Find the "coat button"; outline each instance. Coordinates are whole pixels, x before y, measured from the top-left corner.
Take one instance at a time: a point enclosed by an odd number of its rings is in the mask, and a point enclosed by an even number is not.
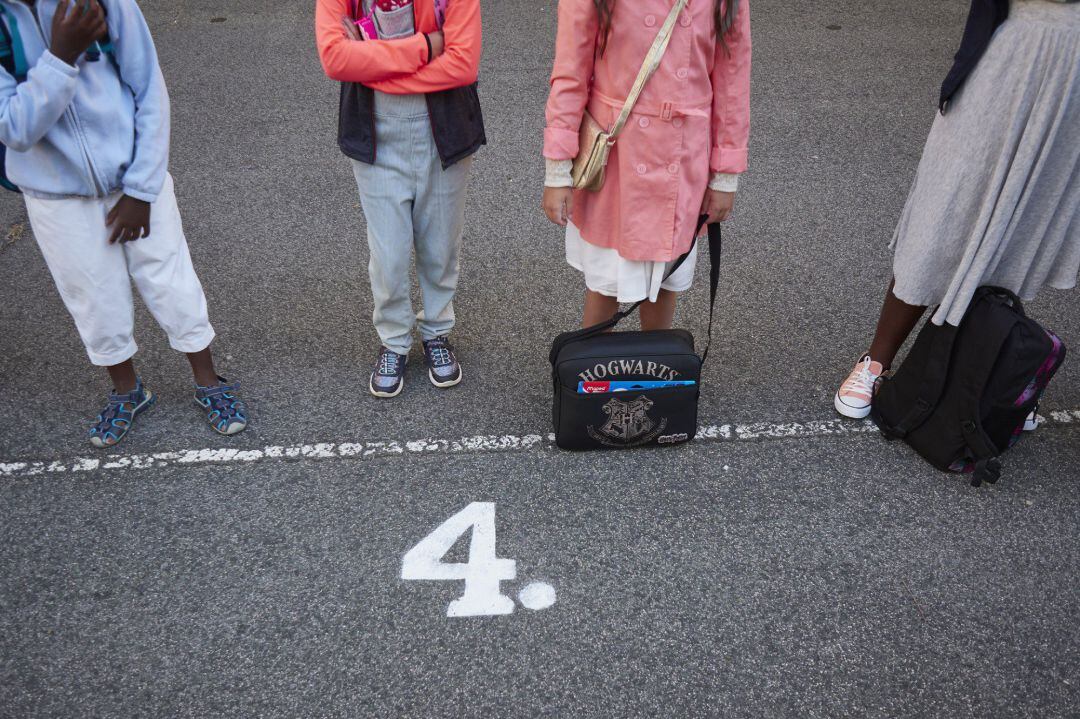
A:
[[[636,170],[639,175],[644,175],[647,171],[646,164],[642,163],[637,165]]]
[[[644,20],[646,27],[651,27],[655,26],[656,22],[656,17],[652,14],[645,16]]]
[[[679,68],[676,73],[677,78],[681,80],[685,80],[688,75],[688,70],[685,68]]]
[[[679,20],[681,27],[689,27],[692,23],[692,19],[688,13],[684,12],[681,16]]]
[[[677,117],[672,120],[672,125],[676,128],[680,128],[684,125],[684,121],[681,117]]]
[[[646,117],[642,117],[638,120],[640,128],[647,128],[650,124],[650,120]]]
[[[673,175],[678,174],[679,170],[679,166],[677,163],[673,163],[668,166],[668,172]]]

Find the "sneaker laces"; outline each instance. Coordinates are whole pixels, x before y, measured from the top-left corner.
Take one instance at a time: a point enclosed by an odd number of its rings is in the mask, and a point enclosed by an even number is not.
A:
[[[448,341],[444,338],[439,337],[431,340],[425,343],[431,362],[436,367],[443,367],[452,365],[454,361]]]
[[[878,377],[871,372],[870,368],[872,360],[868,355],[857,367],[845,381],[841,390],[856,393],[863,394],[867,396],[873,396],[874,390]]]
[[[377,374],[385,376],[397,376],[401,356],[389,349],[385,349],[380,353]]]

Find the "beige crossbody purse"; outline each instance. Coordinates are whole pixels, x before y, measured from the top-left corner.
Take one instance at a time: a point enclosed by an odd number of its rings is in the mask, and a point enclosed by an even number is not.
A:
[[[573,188],[596,192],[602,188],[610,152],[627,121],[631,112],[646,84],[658,68],[669,44],[678,15],[686,6],[689,0],[677,0],[653,43],[637,76],[631,90],[615,123],[609,131],[605,131],[586,108],[583,115],[579,135],[579,152],[573,163],[572,172]]]

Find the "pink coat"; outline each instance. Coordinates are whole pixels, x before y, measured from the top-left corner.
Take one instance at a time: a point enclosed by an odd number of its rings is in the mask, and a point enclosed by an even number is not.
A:
[[[660,68],[648,83],[610,157],[605,185],[599,193],[575,191],[572,220],[588,243],[617,250],[624,259],[644,261],[669,261],[688,250],[711,172],[743,173],[747,165],[751,52],[749,0],[741,0],[734,25],[725,38],[730,52],[724,50],[715,37],[713,0],[691,0],[678,21]],[[611,128],[648,50],[675,0],[615,0],[611,32],[605,53],[594,60],[600,25],[593,0],[559,0],[556,52],[546,113],[544,157],[555,160],[573,159],[578,153],[578,131],[585,106],[602,126]]]

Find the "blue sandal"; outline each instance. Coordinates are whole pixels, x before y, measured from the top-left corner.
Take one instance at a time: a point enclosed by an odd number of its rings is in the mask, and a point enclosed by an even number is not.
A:
[[[244,403],[237,396],[239,383],[228,384],[226,380],[218,376],[219,384],[213,386],[205,387],[196,385],[196,390],[194,396],[196,402],[205,413],[207,421],[216,432],[223,435],[232,435],[243,431],[247,425],[247,412]]]
[[[114,446],[124,438],[133,425],[137,415],[154,405],[157,396],[145,388],[139,378],[136,386],[131,392],[123,394],[110,393],[108,404],[98,417],[96,423],[89,431],[89,441],[94,447],[103,448]]]

